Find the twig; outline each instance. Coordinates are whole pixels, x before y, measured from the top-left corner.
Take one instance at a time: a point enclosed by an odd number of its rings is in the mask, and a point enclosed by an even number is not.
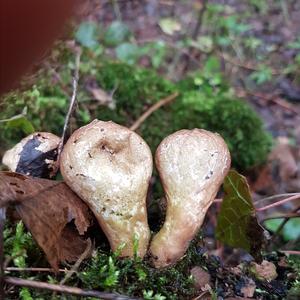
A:
[[[195,40],[196,40],[199,34],[201,28],[204,12],[205,12],[208,0],[203,0],[202,2],[202,6],[198,13],[198,16],[196,25],[192,34],[192,39]]]
[[[6,272],[46,272],[57,273],[57,271],[51,268],[43,268],[39,267],[27,268],[9,267],[7,267],[3,270]],[[58,272],[65,273],[73,272],[71,270],[63,269],[59,269]]]
[[[117,0],[111,0],[114,12],[116,17],[118,21],[122,21],[122,17],[119,5]]]
[[[3,267],[4,259],[4,239],[3,235],[5,223],[6,215],[6,209],[5,207],[0,209],[0,299],[4,299],[4,265]]]
[[[300,255],[300,251],[294,250],[278,250],[281,252],[286,253],[284,254],[295,255]]]
[[[222,203],[223,201],[223,199],[221,198],[215,198],[213,202],[214,203]]]
[[[202,6],[198,13],[197,21],[195,27],[191,36],[192,40],[196,40],[198,36],[201,29],[203,18],[204,12],[206,11],[208,0],[202,0]],[[187,53],[188,51],[188,56],[185,52],[185,56],[183,56],[183,60],[179,73],[182,74],[188,69],[191,58],[194,60],[195,60],[196,51],[195,48],[189,47]]]
[[[85,250],[80,256],[71,269],[70,272],[68,272],[64,278],[60,281],[60,285],[63,285],[78,269],[82,262],[90,253],[92,248],[92,244],[91,240],[88,240],[88,242],[87,246]]]
[[[132,298],[114,293],[110,293],[102,292],[91,290],[84,290],[80,288],[74,287],[65,286],[65,285],[52,284],[44,282],[24,279],[13,277],[4,277],[4,281],[9,284],[17,286],[30,287],[30,288],[43,289],[49,290],[53,292],[57,292],[62,293],[75,295],[85,297],[93,297],[106,300],[131,300],[137,298]]]
[[[75,68],[73,80],[73,91],[72,96],[70,100],[69,108],[66,116],[60,143],[59,144],[58,149],[57,160],[59,163],[59,158],[63,148],[65,141],[67,128],[68,128],[70,118],[73,112],[75,106],[77,93],[78,84],[79,76],[79,69],[81,52],[79,49],[76,54],[75,63]]]
[[[283,108],[296,114],[300,114],[299,110],[285,100],[277,96],[279,95],[273,95],[267,96],[261,93],[255,93],[248,90],[245,90],[237,89],[237,92],[241,93],[241,91],[244,95],[248,95],[247,94],[254,97],[259,98],[267,102],[272,102],[277,105]]]
[[[240,68],[246,69],[252,71],[259,71],[259,68],[253,64],[249,63],[250,62],[245,63],[240,61],[238,61],[226,54],[221,52],[217,52],[218,56],[222,58],[225,61]],[[279,75],[283,73],[285,71],[281,70],[276,70],[272,69],[271,71],[272,75]]]
[[[139,117],[130,128],[133,131],[137,130],[140,126],[150,115],[161,107],[169,103],[175,99],[179,94],[180,93],[176,92],[159,101],[152,106]]]
[[[3,265],[3,269],[5,270],[12,260],[25,254],[25,249],[22,249],[18,251],[15,255],[6,257],[6,259],[4,261]]]
[[[272,236],[272,240],[275,240],[276,238],[279,234],[283,228],[290,219],[290,217],[288,217],[284,219],[281,223],[277,229],[274,233],[273,238]],[[300,206],[298,207],[292,211],[292,213],[296,213],[300,208]]]
[[[261,220],[262,223],[268,220],[274,219],[278,219],[287,218],[287,219],[300,217],[300,213],[294,212],[293,213],[289,213],[280,215],[276,215],[267,217]]]
[[[255,205],[257,203],[261,204],[263,202],[273,200],[279,198],[291,196],[298,195],[300,196],[300,193],[284,193],[282,194],[281,194],[274,195],[267,197],[254,201]]]
[[[266,206],[260,208],[256,208],[256,211],[259,212],[275,207],[283,204],[288,202],[296,200],[300,198],[299,194],[292,196],[282,200],[276,202]]]

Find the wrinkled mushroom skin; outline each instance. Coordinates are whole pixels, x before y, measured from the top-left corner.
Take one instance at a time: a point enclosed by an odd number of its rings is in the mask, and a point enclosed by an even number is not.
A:
[[[148,146],[141,137],[127,128],[114,123],[95,120],[88,125],[81,128],[74,132],[66,144],[62,153],[60,163],[61,172],[67,184],[87,203],[94,213],[99,223],[109,240],[112,250],[115,251],[121,244],[125,245],[120,255],[133,257],[133,246],[134,238],[138,238],[138,256],[143,257],[146,253],[150,237],[150,232],[147,221],[146,198],[149,182],[152,172],[152,155]]]
[[[187,249],[190,242],[198,231],[204,220],[206,212],[213,201],[229,169],[231,160],[229,151],[223,139],[218,135],[205,130],[195,129],[191,130],[181,130],[169,136],[162,141],[156,152],[155,161],[164,189],[167,201],[166,221],[160,231],[155,235],[151,243],[150,250],[155,267],[165,267],[174,263],[183,256]]]
[[[60,138],[52,133],[42,132],[38,132],[31,134],[23,139],[11,149],[5,152],[4,157],[3,155],[2,163],[8,167],[11,171],[33,176],[33,177],[50,178],[56,175],[57,169],[55,164],[57,159],[57,149],[60,142]]]

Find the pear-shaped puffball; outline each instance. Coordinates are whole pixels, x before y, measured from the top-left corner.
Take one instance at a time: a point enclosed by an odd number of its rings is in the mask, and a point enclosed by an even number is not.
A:
[[[154,237],[150,246],[150,252],[152,256],[155,267],[164,267],[173,264],[185,254],[190,242],[198,231],[203,222],[204,218],[209,207],[212,203],[230,167],[230,154],[226,144],[220,135],[204,130],[194,129],[192,130],[181,130],[172,134],[163,140],[156,151],[155,161],[162,183],[164,189],[167,202],[166,220],[161,229]]]
[[[138,239],[138,256],[143,257],[147,250],[150,236],[150,232],[147,221],[146,199],[149,182],[152,172],[152,155],[148,146],[140,136],[127,128],[114,123],[95,120],[90,124],[75,131],[67,142],[61,155],[60,164],[61,172],[65,181],[90,207],[107,237],[113,251],[125,244],[120,256],[134,256],[134,239]]]

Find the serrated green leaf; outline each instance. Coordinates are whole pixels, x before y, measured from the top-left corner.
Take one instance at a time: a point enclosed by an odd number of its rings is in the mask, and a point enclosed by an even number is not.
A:
[[[232,247],[243,248],[257,259],[261,259],[260,251],[264,241],[264,230],[259,224],[256,217],[255,210],[246,178],[234,170],[231,169],[224,181],[224,187],[225,195],[223,199],[220,212],[218,216],[216,234],[217,239]]]

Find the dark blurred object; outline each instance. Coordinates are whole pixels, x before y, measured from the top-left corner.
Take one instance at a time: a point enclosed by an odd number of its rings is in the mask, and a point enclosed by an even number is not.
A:
[[[0,0],[0,94],[8,91],[16,85],[24,73],[29,70],[30,66],[40,58],[59,34],[65,22],[73,13],[75,8],[80,0],[28,0],[24,1],[14,0]]]
[[[287,78],[280,80],[279,84],[278,85],[280,91],[280,95],[291,101],[298,102],[300,101],[300,87],[295,87]]]

